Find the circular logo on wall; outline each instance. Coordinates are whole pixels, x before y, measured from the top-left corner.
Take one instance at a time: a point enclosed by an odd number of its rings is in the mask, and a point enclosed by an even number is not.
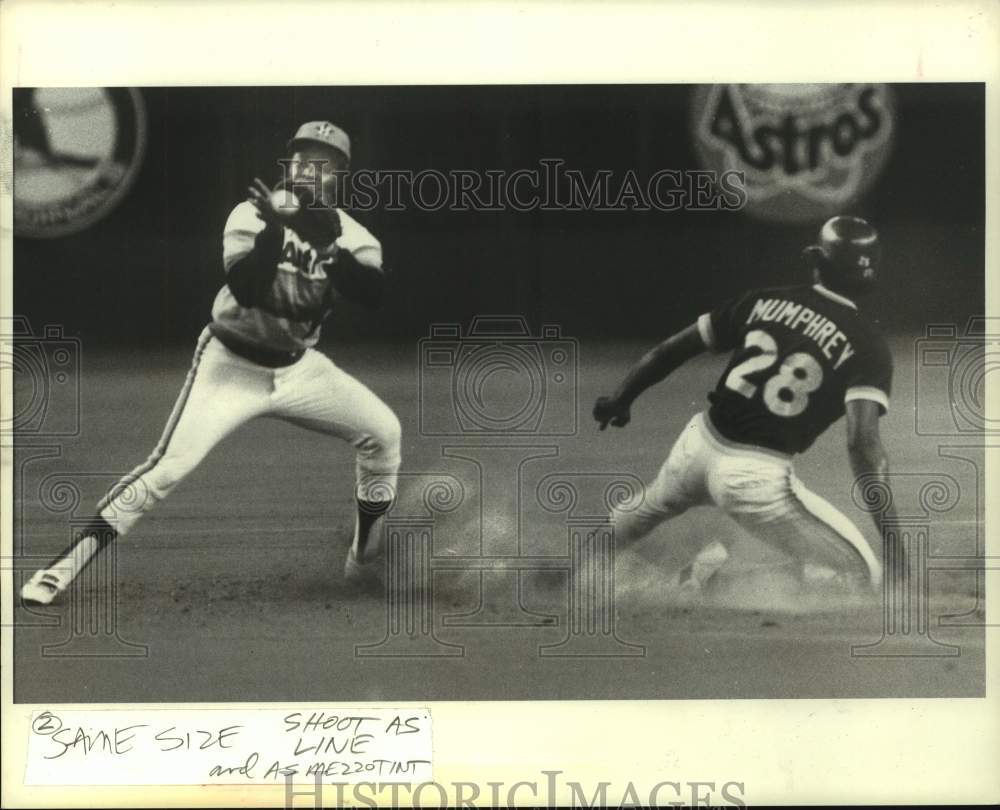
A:
[[[837,213],[861,197],[877,179],[890,152],[894,120],[894,102],[889,87],[877,84],[754,84],[701,86],[695,92],[692,121],[697,152],[705,167],[717,171],[739,171],[744,173],[748,212],[764,219],[792,222],[816,221]]]
[[[143,158],[146,132],[145,112],[139,90],[118,88],[18,88],[13,91],[14,230],[16,235],[42,238],[63,236],[77,232],[93,224],[112,210],[128,191]]]

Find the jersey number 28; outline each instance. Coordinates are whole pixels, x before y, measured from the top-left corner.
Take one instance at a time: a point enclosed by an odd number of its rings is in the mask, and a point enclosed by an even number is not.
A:
[[[792,417],[800,414],[807,408],[809,394],[820,387],[823,377],[822,366],[807,352],[796,352],[784,358],[778,371],[766,380],[763,390],[763,402],[772,413],[784,417]],[[761,353],[753,356],[734,367],[726,377],[725,386],[749,399],[755,396],[758,386],[745,379],[748,375],[768,369],[778,362],[776,341],[766,331],[754,330],[746,335],[745,348],[759,348]]]

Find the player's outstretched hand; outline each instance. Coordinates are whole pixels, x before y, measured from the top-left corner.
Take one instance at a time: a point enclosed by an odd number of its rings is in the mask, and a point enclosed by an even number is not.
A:
[[[255,178],[253,184],[248,187],[248,198],[266,224],[271,225],[281,225],[281,215],[274,207],[271,196],[271,191],[260,178]]]
[[[629,405],[620,403],[616,398],[603,396],[598,398],[593,408],[593,416],[599,424],[600,430],[604,430],[609,423],[616,427],[623,427],[629,423],[631,417]]]

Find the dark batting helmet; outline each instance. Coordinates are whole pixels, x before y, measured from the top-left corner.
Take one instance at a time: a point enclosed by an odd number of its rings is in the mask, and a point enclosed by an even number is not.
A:
[[[856,294],[864,292],[873,287],[878,277],[881,250],[877,231],[865,219],[849,216],[837,216],[828,220],[821,228],[818,243],[806,248],[803,255],[820,274],[821,279],[829,287]]]

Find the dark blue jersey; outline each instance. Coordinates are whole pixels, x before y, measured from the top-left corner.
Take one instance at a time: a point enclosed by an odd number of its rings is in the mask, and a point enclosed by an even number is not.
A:
[[[858,311],[854,302],[820,285],[753,290],[698,318],[698,327],[706,346],[717,352],[732,351],[731,359],[710,398],[710,419],[721,434],[730,440],[791,454],[805,451],[831,424],[844,414],[847,400],[868,399],[878,403],[883,413],[888,410],[893,362],[885,338]]]

